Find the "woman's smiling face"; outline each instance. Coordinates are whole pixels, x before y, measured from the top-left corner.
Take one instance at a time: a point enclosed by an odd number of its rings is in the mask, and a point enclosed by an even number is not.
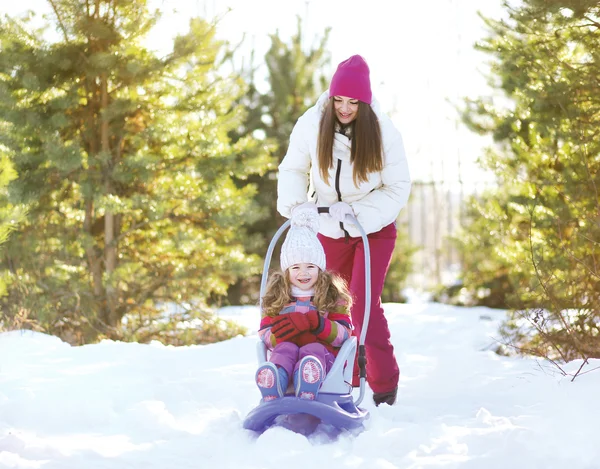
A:
[[[290,283],[295,286],[305,291],[312,289],[318,279],[319,271],[319,267],[313,264],[307,263],[299,263],[291,265],[288,270]]]
[[[358,113],[359,101],[348,97],[340,96],[334,96],[333,99],[334,103],[334,107],[337,119],[339,120],[341,124],[345,125],[350,123],[356,119]]]

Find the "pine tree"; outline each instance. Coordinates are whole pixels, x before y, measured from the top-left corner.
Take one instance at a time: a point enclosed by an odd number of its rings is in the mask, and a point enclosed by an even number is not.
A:
[[[498,191],[488,193],[479,201],[464,244],[466,261],[465,285],[472,290],[493,285],[497,287],[496,294],[505,295],[507,308],[525,309],[537,333],[532,341],[521,334],[515,321],[506,327],[528,349],[541,355],[563,358],[600,356],[600,201],[600,89],[597,82],[600,71],[600,7],[595,0],[526,0],[516,8],[505,4],[510,19],[504,21],[485,20],[492,34],[478,47],[494,57],[491,84],[504,95],[504,100],[478,100],[469,102],[464,117],[474,130],[493,135],[499,149],[488,153],[482,162],[497,175]]]
[[[7,153],[7,149],[0,146],[0,256],[5,246],[5,244],[9,237],[11,232],[15,230],[23,220],[24,212],[24,208],[9,203],[7,199],[7,186],[16,176],[12,163]],[[2,274],[0,277],[0,297],[7,295],[6,275]],[[3,321],[0,318],[0,329],[3,325]]]
[[[244,253],[244,223],[254,221],[254,184],[239,187],[233,182],[264,171],[268,160],[260,142],[248,136],[232,142],[228,134],[243,123],[246,112],[235,102],[247,89],[239,78],[222,74],[219,67],[228,54],[228,46],[215,38],[216,25],[197,18],[190,20],[189,31],[176,37],[171,53],[162,57],[144,47],[143,40],[157,21],[158,13],[150,13],[144,0],[49,0],[54,11],[53,24],[61,39],[47,43],[42,32],[31,28],[27,19],[6,19],[0,23],[0,121],[7,130],[0,137],[19,177],[8,185],[8,201],[27,207],[27,219],[6,243],[1,266],[10,273],[8,293],[1,306],[7,313],[20,308],[34,312],[47,329],[79,344],[101,336],[141,340],[178,336],[175,323],[163,320],[165,305],[178,304],[179,320],[199,314],[211,296],[225,293],[228,285],[259,270],[259,258]]]

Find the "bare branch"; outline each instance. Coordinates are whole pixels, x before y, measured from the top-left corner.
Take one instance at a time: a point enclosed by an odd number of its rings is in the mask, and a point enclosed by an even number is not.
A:
[[[583,362],[575,374],[574,373],[572,380],[571,378],[571,382],[573,382],[577,376],[578,376],[585,365],[589,364],[588,360],[587,358],[583,360]]]
[[[58,8],[55,2],[55,0],[48,0],[48,1],[52,8],[54,12],[61,29],[65,42],[69,43],[69,40],[67,30],[59,12]]]
[[[589,373],[596,370],[600,370],[600,366],[596,366],[598,367],[595,367],[591,369],[584,371],[580,373],[579,372],[579,376]]]
[[[584,18],[589,21],[590,21],[591,25],[596,26],[594,27],[600,28],[600,23],[589,17],[584,15],[583,18]]]

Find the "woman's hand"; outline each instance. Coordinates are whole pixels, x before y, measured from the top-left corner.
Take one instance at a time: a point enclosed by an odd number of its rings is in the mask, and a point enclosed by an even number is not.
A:
[[[346,215],[350,215],[354,217],[354,213],[350,205],[344,202],[338,202],[334,204],[329,208],[329,213],[336,221],[341,222],[345,222]]]
[[[313,211],[318,214],[318,209],[316,205],[312,202],[304,202],[304,203],[294,206],[291,210],[291,214],[293,217],[295,212],[298,213],[304,211]]]

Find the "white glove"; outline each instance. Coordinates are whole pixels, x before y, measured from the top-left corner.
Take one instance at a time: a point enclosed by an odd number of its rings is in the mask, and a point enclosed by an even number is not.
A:
[[[338,202],[329,207],[329,213],[336,221],[341,222],[345,222],[346,215],[354,216],[354,213],[350,205],[344,202]]]
[[[318,214],[318,209],[316,205],[312,202],[305,202],[303,203],[292,207],[291,212],[291,216],[293,216],[295,211],[298,210],[298,212],[305,211],[313,211]]]

